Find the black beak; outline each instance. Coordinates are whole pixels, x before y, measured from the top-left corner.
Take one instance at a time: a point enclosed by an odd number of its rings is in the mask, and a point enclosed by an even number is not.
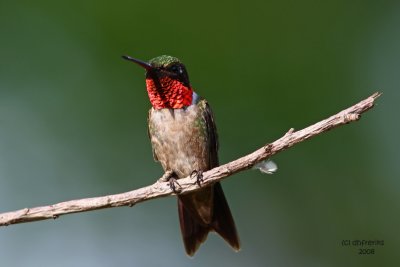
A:
[[[127,60],[131,61],[146,69],[148,71],[152,70],[153,68],[149,63],[142,61],[138,59],[136,59],[126,55],[125,55],[121,57]]]

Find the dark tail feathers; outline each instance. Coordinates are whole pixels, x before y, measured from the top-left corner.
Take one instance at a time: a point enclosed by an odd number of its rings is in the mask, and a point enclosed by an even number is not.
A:
[[[179,197],[178,200],[178,207],[181,230],[186,252],[189,256],[193,256],[201,244],[206,240],[207,236],[210,231],[215,231],[236,251],[240,250],[240,246],[238,234],[236,230],[235,224],[221,186],[219,182],[213,185],[214,189],[213,219],[210,225],[205,225],[197,221],[184,206]]]

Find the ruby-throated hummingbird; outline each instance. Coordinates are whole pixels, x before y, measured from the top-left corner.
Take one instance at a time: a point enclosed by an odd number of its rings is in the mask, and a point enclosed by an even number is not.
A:
[[[175,57],[163,55],[146,62],[127,56],[122,57],[133,62],[146,69],[146,85],[148,94],[152,107],[149,111],[148,120],[148,130],[155,160],[160,162],[164,170],[170,177],[178,179],[186,177],[194,173],[200,173],[218,166],[218,145],[217,134],[213,114],[207,101],[196,94],[191,86],[185,66]],[[193,193],[178,196],[178,206],[180,226],[184,244],[187,254],[192,256],[206,239],[209,232],[214,231],[227,241],[234,250],[239,250],[240,246],[237,231],[220,183],[216,183]]]

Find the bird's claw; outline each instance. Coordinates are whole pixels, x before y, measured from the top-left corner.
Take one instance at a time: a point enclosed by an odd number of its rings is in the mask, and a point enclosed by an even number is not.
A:
[[[200,187],[201,187],[201,183],[204,181],[203,176],[203,171],[199,170],[199,171],[197,170],[193,170],[190,176],[192,178],[196,177],[194,178],[196,178],[196,182],[195,183]]]
[[[158,179],[158,182],[163,183],[168,182],[168,184],[171,190],[176,194],[180,192],[182,187],[181,186],[177,181],[176,176],[176,174],[171,170],[169,170],[165,172],[162,177]]]
[[[169,185],[169,186],[174,193],[177,194],[180,192],[181,192],[182,188],[180,184],[178,183],[177,179],[173,178],[175,177],[170,177],[168,181]]]

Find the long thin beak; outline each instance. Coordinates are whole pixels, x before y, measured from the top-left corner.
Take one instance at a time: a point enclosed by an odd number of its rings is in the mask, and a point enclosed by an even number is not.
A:
[[[127,60],[131,61],[146,69],[148,71],[152,70],[153,68],[149,63],[142,61],[138,59],[136,59],[126,55],[124,55],[121,57]]]

